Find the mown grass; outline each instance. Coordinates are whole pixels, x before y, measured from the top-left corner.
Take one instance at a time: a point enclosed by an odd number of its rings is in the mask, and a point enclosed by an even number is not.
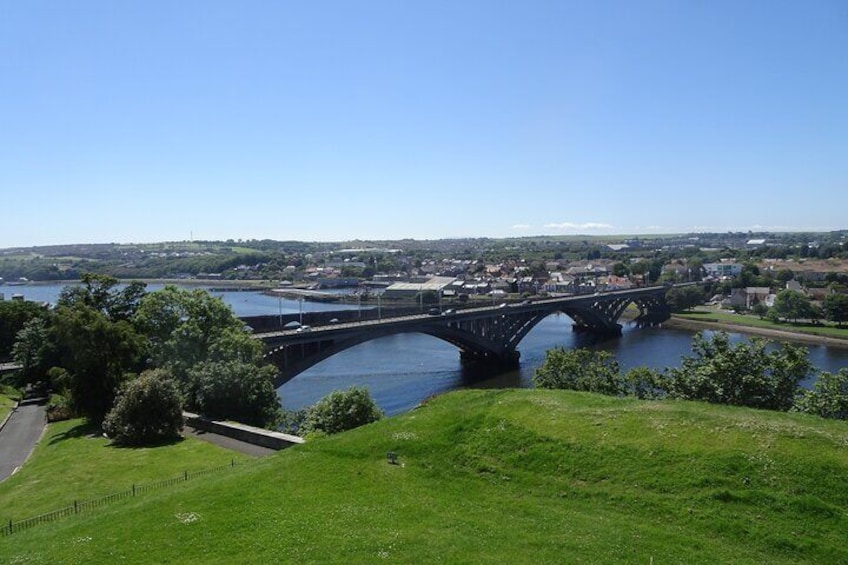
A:
[[[4,422],[7,415],[11,412],[12,408],[16,405],[20,395],[19,391],[18,391],[12,387],[0,385],[0,423]]]
[[[229,473],[113,505],[102,511],[25,531],[0,543],[0,562],[158,562],[181,563],[329,562],[564,563],[848,563],[845,539],[848,504],[848,424],[803,416],[681,402],[646,402],[559,391],[522,390],[518,391],[461,391],[433,399],[423,408],[337,436],[318,439]],[[399,466],[387,463],[387,451],[398,453]]]
[[[798,322],[800,323],[776,323],[754,315],[729,313],[712,310],[695,310],[690,312],[675,313],[676,317],[693,321],[710,322],[729,324],[746,327],[761,328],[789,332],[793,332],[848,340],[848,327],[841,327],[828,323],[817,324]]]
[[[151,448],[126,448],[116,447],[81,420],[77,419],[50,424],[30,458],[20,471],[0,484],[0,523],[28,518],[73,504],[74,500],[87,500],[127,490],[134,484],[138,485],[179,476],[186,471],[192,472],[236,462],[243,462],[248,457],[193,438],[188,438]]]

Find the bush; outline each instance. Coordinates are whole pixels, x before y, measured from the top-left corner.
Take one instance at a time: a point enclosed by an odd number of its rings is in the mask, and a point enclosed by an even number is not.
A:
[[[627,393],[627,387],[619,370],[619,364],[609,352],[595,351],[582,348],[567,350],[560,346],[547,351],[545,361],[535,372],[533,382],[537,388],[550,389],[565,389],[600,393],[610,395],[622,395]]]
[[[123,445],[146,445],[177,437],[183,427],[182,404],[178,387],[168,372],[160,369],[147,371],[137,378],[128,382],[121,388],[113,408],[107,415],[103,423],[103,429],[115,443]]]
[[[351,387],[346,391],[334,391],[320,400],[314,405],[308,409],[303,428],[305,433],[320,432],[328,434],[334,434],[361,426],[381,419],[383,415],[365,388]]]
[[[812,389],[804,392],[796,401],[793,411],[817,415],[823,418],[838,419],[844,420],[848,419],[848,369],[842,369],[834,375],[828,372],[822,372]]]
[[[727,333],[720,332],[707,339],[700,332],[693,340],[694,357],[684,357],[681,367],[666,371],[665,387],[670,397],[685,400],[698,400],[717,403],[785,411],[794,405],[799,383],[808,376],[812,368],[807,358],[806,349],[784,343],[779,350],[767,351],[767,341],[755,338],[747,342],[731,344]]]
[[[642,366],[633,368],[625,374],[624,379],[627,390],[627,394],[640,399],[658,399],[663,398],[667,395],[664,389],[664,375],[662,372]]]

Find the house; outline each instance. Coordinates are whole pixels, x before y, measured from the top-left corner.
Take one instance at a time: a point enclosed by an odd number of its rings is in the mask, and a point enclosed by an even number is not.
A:
[[[793,279],[794,280],[787,281],[785,287],[788,290],[792,290],[798,292],[804,292],[802,285],[797,281]]]
[[[732,290],[729,302],[731,307],[738,308],[751,309],[755,304],[760,303],[768,304],[769,302],[773,302],[774,295],[771,294],[770,288],[766,287],[748,287],[744,288],[736,288]]]
[[[626,277],[622,277],[612,275],[598,280],[598,287],[608,291],[621,290],[628,290],[633,287],[633,283]]]
[[[731,277],[738,276],[742,270],[742,265],[737,263],[729,262],[721,262],[717,263],[709,263],[702,265],[705,271],[707,276],[716,278]]]

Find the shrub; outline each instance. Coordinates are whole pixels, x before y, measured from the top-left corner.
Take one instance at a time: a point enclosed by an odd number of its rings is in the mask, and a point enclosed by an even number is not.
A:
[[[333,434],[352,429],[379,420],[383,415],[365,388],[352,387],[345,391],[334,391],[320,400],[314,405],[308,409],[303,429],[306,433],[321,432],[328,434]]]
[[[537,388],[552,389],[565,389],[600,393],[610,395],[626,395],[627,387],[619,370],[619,364],[609,352],[595,351],[582,348],[567,350],[562,347],[557,347],[547,351],[544,363],[536,371],[532,380]]]
[[[731,344],[727,333],[720,332],[707,339],[700,333],[693,340],[694,357],[684,357],[681,367],[668,370],[666,374],[665,386],[669,396],[676,399],[693,400],[786,411],[794,405],[799,383],[807,377],[811,370],[806,351],[800,347],[784,344],[777,350],[767,351],[767,341],[755,338],[749,341]]]
[[[624,378],[627,394],[640,399],[655,399],[664,398],[666,394],[664,387],[664,375],[662,372],[642,366],[633,368],[626,373]]]
[[[145,445],[177,437],[183,426],[182,403],[178,387],[168,372],[159,369],[147,371],[137,378],[128,382],[121,388],[114,406],[103,421],[103,429],[115,443],[123,445]]]
[[[822,372],[811,390],[805,391],[796,401],[793,411],[817,415],[824,418],[848,420],[848,369],[841,369],[838,373],[834,374],[827,372]]]

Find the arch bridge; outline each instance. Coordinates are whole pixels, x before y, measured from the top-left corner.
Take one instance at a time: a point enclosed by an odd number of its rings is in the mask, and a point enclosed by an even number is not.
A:
[[[664,295],[669,286],[542,299],[444,312],[438,315],[422,314],[356,322],[253,334],[265,343],[268,351],[266,357],[280,369],[274,384],[278,387],[312,366],[333,355],[367,341],[400,333],[423,333],[446,341],[457,347],[463,360],[485,362],[507,367],[517,366],[519,357],[518,344],[536,324],[551,314],[566,313],[574,322],[574,329],[616,335],[621,333],[620,316],[632,302],[641,311],[635,322],[653,325],[667,320],[671,314]]]

